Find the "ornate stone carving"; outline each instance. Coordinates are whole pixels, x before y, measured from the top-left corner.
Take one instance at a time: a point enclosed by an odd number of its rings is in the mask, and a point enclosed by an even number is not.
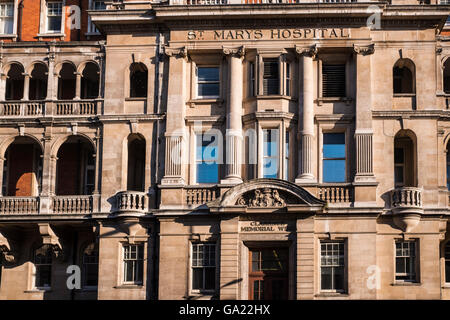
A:
[[[353,48],[355,52],[355,53],[364,55],[368,55],[373,54],[375,50],[374,45],[375,44],[365,45],[355,45],[354,43]]]
[[[168,56],[169,57],[174,57],[187,58],[188,55],[186,47],[178,48],[172,48],[165,46],[164,49],[164,54]]]
[[[300,56],[305,55],[310,57],[315,58],[318,52],[318,48],[316,44],[314,44],[314,45],[310,47],[306,47],[296,46],[295,49],[296,51]]]
[[[13,251],[14,244],[11,240],[7,238],[1,233],[0,234],[0,252],[2,256],[4,261],[10,264],[13,264],[17,262],[18,258],[18,251],[14,250]]]
[[[68,255],[66,254],[64,249],[62,243],[59,238],[54,232],[50,225],[47,223],[39,223],[38,225],[40,234],[42,238],[42,244],[50,246],[56,259],[63,261],[65,261]]]
[[[262,189],[257,189],[252,191],[247,194],[247,197],[242,196],[238,199],[236,204],[238,205],[252,207],[282,207],[286,205],[285,201],[279,194],[278,190],[269,188]]]
[[[235,55],[241,58],[243,58],[245,54],[245,48],[244,46],[240,46],[242,47],[232,48],[222,47],[224,55]]]

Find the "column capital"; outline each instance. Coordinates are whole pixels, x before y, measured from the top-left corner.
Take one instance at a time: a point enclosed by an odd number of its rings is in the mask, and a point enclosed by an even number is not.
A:
[[[245,53],[245,47],[243,46],[239,47],[232,48],[228,47],[222,47],[223,53],[224,55],[235,56],[242,59],[244,57]]]
[[[364,55],[369,55],[373,54],[375,50],[373,42],[372,44],[366,45],[360,45],[354,44],[353,47],[354,52],[358,54]]]
[[[317,54],[318,50],[318,48],[316,44],[313,44],[315,45],[309,47],[297,46],[296,44],[295,49],[296,53],[301,56],[307,56],[313,58],[315,58]]]
[[[186,59],[188,56],[187,48],[185,47],[177,48],[173,48],[165,46],[164,47],[164,54],[169,57],[173,57],[182,58]]]

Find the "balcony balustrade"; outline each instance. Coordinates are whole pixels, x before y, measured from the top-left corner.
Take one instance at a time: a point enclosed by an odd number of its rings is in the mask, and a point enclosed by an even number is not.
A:
[[[320,200],[326,201],[330,203],[349,203],[354,201],[353,194],[353,186],[349,185],[323,185],[318,187],[318,196]]]
[[[57,116],[92,116],[96,115],[100,112],[103,101],[102,99],[90,99],[84,100],[61,100],[53,101],[49,100],[35,101],[6,101],[0,102],[0,116],[7,117],[34,117]]]
[[[189,187],[185,189],[186,202],[185,203],[190,206],[199,206],[211,201],[215,200],[217,198],[219,190],[217,187],[208,187],[200,188],[196,187],[192,188]]]
[[[145,214],[148,209],[148,200],[149,202],[148,196],[145,192],[131,191],[122,191],[117,193],[115,197],[116,201],[116,205],[114,210],[116,214],[132,213],[133,214]]]
[[[53,198],[53,213],[58,214],[88,214],[92,213],[93,205],[93,201],[92,196],[86,195],[78,195],[76,196],[57,196]]]
[[[413,187],[402,187],[390,191],[390,203],[393,216],[393,220],[395,224],[405,232],[410,232],[420,221],[422,213],[423,215],[422,198],[422,189]]]
[[[0,197],[0,214],[38,214],[39,210],[39,197]]]

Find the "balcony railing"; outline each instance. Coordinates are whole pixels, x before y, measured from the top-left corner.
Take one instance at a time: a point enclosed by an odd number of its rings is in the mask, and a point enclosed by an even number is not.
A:
[[[219,191],[217,187],[193,188],[189,188],[189,187],[185,189],[186,199],[186,204],[190,206],[196,206],[201,205],[214,200],[217,198],[218,194]]]
[[[127,212],[140,213],[146,213],[148,206],[148,197],[145,192],[131,191],[123,191],[116,194],[116,207],[115,211],[123,213]]]
[[[57,196],[53,198],[53,213],[58,214],[87,214],[92,213],[93,203],[92,196],[86,195],[79,195],[75,196]]]
[[[96,115],[100,112],[103,101],[102,99],[88,99],[86,100],[61,100],[53,101],[49,100],[35,101],[6,101],[0,102],[0,115],[4,117],[20,117],[55,116],[91,116]]]
[[[355,0],[169,0],[169,4],[174,5],[217,5],[240,4],[284,4],[305,3],[349,3],[358,2]]]
[[[0,214],[38,214],[39,210],[39,197],[0,197]]]
[[[330,203],[348,203],[354,201],[353,196],[353,186],[347,185],[348,186],[332,185],[327,186],[320,186],[318,189],[318,196],[320,200],[326,201]]]
[[[403,188],[398,188],[391,190],[390,194],[391,206],[393,208],[422,208],[422,191],[420,188],[410,187],[401,187]]]

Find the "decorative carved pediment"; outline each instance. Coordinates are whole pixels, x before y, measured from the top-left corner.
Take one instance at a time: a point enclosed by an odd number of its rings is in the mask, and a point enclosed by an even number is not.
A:
[[[303,208],[308,211],[313,210],[320,210],[325,204],[325,202],[315,197],[306,190],[297,185],[287,181],[276,179],[257,179],[248,181],[233,187],[226,192],[220,197],[206,204],[210,210],[223,212],[230,209],[236,211],[239,207],[254,208],[268,208],[273,209],[289,207],[291,211],[293,207],[299,208]]]
[[[285,195],[281,196],[279,191],[277,189],[267,188],[262,189],[256,189],[249,192],[243,195],[237,200],[236,205],[242,206],[255,207],[284,207],[286,204]]]

